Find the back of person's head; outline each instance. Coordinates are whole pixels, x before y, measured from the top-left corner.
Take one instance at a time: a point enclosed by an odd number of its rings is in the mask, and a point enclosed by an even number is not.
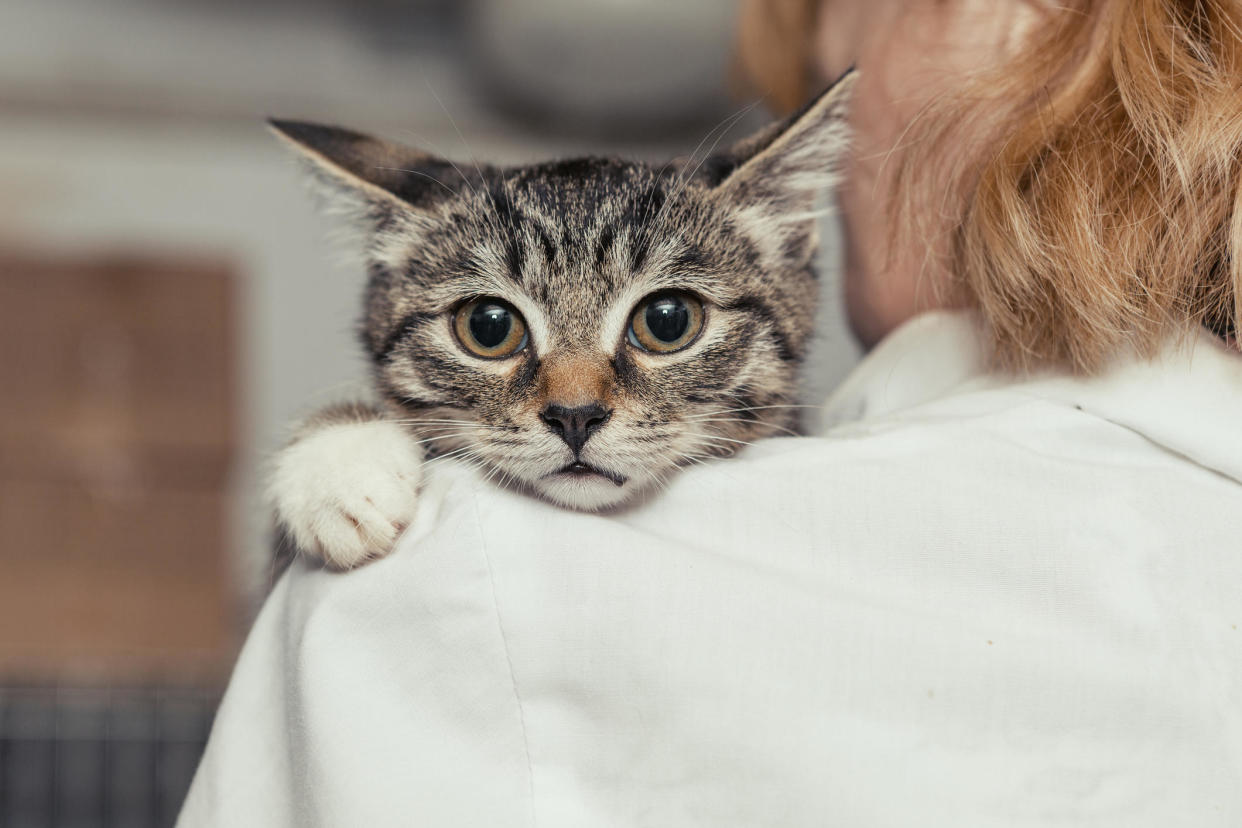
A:
[[[971,73],[955,89],[924,106],[903,134],[891,177],[890,220],[895,235],[916,234],[933,254],[925,265],[943,272],[947,302],[977,307],[990,331],[999,363],[1016,369],[1052,365],[1091,371],[1122,347],[1150,354],[1165,340],[1203,326],[1233,341],[1242,313],[1242,4],[1237,0],[1068,0],[1055,4],[1027,3],[1039,17],[1004,63]],[[779,108],[796,104],[813,86],[816,19],[824,10],[820,2],[795,3],[758,0],[743,8],[741,58],[755,84]],[[962,0],[927,0],[951,15]]]

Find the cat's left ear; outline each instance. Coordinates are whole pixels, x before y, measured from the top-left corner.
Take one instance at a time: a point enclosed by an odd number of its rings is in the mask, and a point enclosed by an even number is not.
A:
[[[780,212],[803,212],[819,196],[836,184],[839,179],[850,137],[847,114],[858,75],[857,71],[851,70],[796,113],[706,160],[702,171],[722,195],[737,203],[750,204]]]
[[[477,167],[470,170],[471,180],[451,162],[408,147],[342,128],[298,121],[272,119],[267,122],[275,134],[301,155],[324,190],[334,211],[380,224],[396,210],[417,213],[469,187],[478,187],[483,173]]]

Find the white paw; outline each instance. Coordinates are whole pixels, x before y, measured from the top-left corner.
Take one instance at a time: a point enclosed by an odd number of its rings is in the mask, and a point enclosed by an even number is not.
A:
[[[277,516],[301,551],[319,558],[333,568],[348,569],[388,553],[399,535],[414,515],[423,454],[414,438],[397,424],[373,421],[324,426],[280,451],[271,480],[270,494]]]

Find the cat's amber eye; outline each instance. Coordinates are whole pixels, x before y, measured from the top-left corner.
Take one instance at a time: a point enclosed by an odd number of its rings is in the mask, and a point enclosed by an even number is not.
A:
[[[662,292],[647,297],[638,304],[632,316],[627,336],[630,343],[638,348],[655,353],[670,353],[686,347],[697,337],[703,326],[704,314],[702,303],[692,295],[681,292]]]
[[[469,301],[458,308],[454,315],[454,330],[459,341],[468,352],[481,358],[498,359],[513,355],[525,347],[528,340],[525,322],[519,313],[510,305],[502,300],[492,297],[480,297]]]

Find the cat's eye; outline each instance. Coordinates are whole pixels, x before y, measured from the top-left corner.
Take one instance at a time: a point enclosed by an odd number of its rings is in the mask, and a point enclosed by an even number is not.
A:
[[[527,334],[525,322],[519,313],[508,303],[493,297],[480,297],[467,302],[457,309],[454,316],[454,330],[459,341],[465,349],[475,356],[491,359],[505,358],[522,350],[527,345]]]
[[[703,326],[704,314],[702,303],[692,295],[680,292],[664,292],[651,295],[639,303],[632,315],[627,336],[631,344],[644,350],[657,353],[669,353],[684,348],[696,338]]]

